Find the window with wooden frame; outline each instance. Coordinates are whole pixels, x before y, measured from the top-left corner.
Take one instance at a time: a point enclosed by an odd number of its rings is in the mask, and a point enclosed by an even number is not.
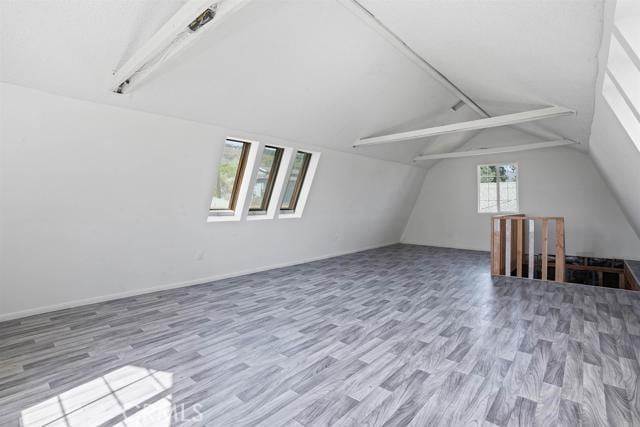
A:
[[[258,167],[256,179],[253,187],[251,203],[249,210],[250,214],[261,214],[267,212],[284,150],[283,148],[269,146],[265,146]]]
[[[518,167],[517,163],[501,164],[478,165],[478,213],[513,213],[518,212],[519,207],[518,196]]]
[[[217,173],[216,186],[210,207],[210,213],[218,215],[233,214],[236,208],[236,204],[243,179],[249,151],[250,143],[231,139],[226,139]]]
[[[301,151],[297,151],[289,177],[287,180],[283,198],[280,210],[284,212],[291,212],[295,211],[302,189],[312,155],[309,153]]]

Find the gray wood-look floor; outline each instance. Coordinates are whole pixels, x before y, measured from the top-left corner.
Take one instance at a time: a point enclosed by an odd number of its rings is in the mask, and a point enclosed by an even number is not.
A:
[[[200,285],[40,315],[0,324],[0,425],[168,425],[148,415],[171,414],[171,424],[248,425],[413,425],[540,425],[640,425],[640,293],[583,286],[504,278],[491,279],[486,253],[406,245],[396,245],[351,255]]]

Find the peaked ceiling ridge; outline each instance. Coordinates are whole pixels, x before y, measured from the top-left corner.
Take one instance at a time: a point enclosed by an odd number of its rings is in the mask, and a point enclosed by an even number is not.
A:
[[[490,117],[489,113],[485,110],[439,70],[413,49],[393,31],[388,27],[361,3],[357,0],[338,0],[338,2],[355,15],[369,27],[381,36],[395,48],[409,59],[421,69],[453,94],[462,102],[482,117]],[[452,108],[459,108],[458,103]]]

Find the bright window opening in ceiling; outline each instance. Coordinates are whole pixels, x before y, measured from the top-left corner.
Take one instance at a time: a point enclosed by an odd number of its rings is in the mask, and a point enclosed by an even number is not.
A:
[[[640,151],[640,2],[619,1],[617,6],[615,22],[611,39],[607,67],[603,85],[603,96],[636,146]]]

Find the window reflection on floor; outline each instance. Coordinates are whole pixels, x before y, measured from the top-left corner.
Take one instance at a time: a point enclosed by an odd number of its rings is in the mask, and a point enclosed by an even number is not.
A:
[[[153,425],[159,427],[170,426],[172,421],[172,406],[170,390],[173,384],[173,373],[127,365],[78,386],[22,411],[21,415],[22,427],[44,426],[78,426],[99,425],[105,423],[124,426]]]

